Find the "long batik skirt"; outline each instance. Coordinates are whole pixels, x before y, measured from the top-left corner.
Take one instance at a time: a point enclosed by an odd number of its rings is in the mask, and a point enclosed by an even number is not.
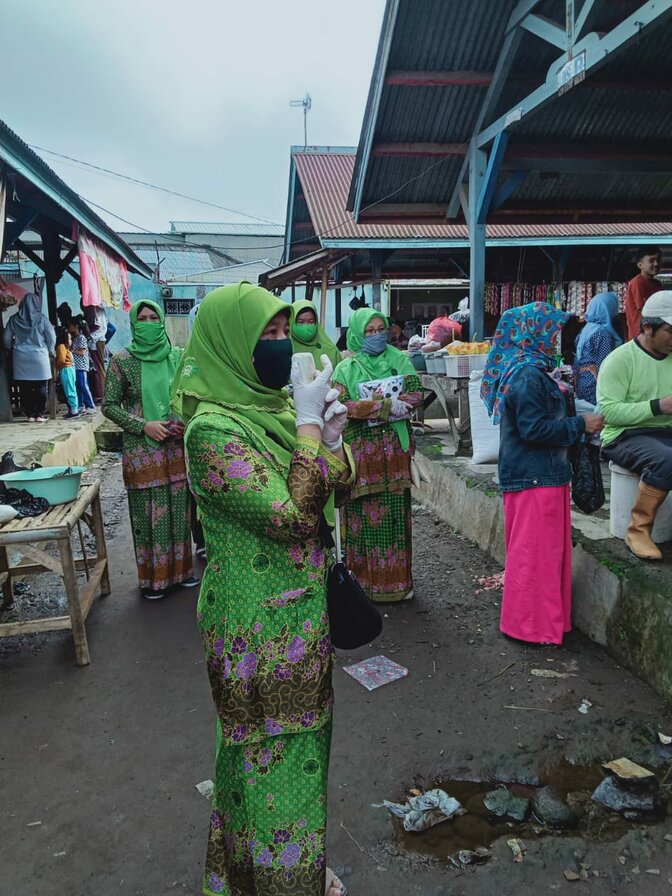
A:
[[[180,583],[193,574],[190,524],[190,502],[188,486],[185,480],[179,482],[142,489],[128,489],[128,500],[140,588],[159,590]]]
[[[410,488],[399,492],[375,494],[361,497],[347,504],[342,514],[344,518],[344,539],[347,567],[351,570],[372,601],[391,602],[403,600],[409,596],[413,588],[412,575],[412,521]]]
[[[571,630],[571,526],[569,485],[554,487],[539,487],[504,494],[505,539],[506,555],[500,630],[511,637],[528,642],[561,644],[564,633]]]
[[[251,744],[228,744],[221,741],[219,723],[218,731],[215,780],[203,892],[208,896],[324,896],[326,869],[325,843],[327,803],[327,779],[332,725],[305,733],[273,736]]]

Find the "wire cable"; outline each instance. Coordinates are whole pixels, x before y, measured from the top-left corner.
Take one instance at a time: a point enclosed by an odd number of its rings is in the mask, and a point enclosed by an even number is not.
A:
[[[408,185],[423,177],[440,164],[453,157],[451,153],[440,158],[418,174],[408,179],[402,184],[381,198],[369,204],[361,209],[360,213],[365,212],[386,201],[403,190]],[[156,234],[156,231],[150,230],[142,226],[127,220],[106,208],[80,195],[83,200],[119,220],[148,234]],[[235,251],[235,247],[222,247],[196,243],[192,242],[186,243],[178,237],[170,234],[159,234],[165,239],[172,239],[180,244],[205,249],[217,249],[221,251]],[[351,216],[334,225],[314,235],[313,239],[319,239],[324,236],[328,236],[343,227],[353,223]],[[258,249],[267,249],[288,248],[297,243],[301,242],[306,238],[301,238],[288,243],[278,243],[266,246],[257,246]]]
[[[31,144],[31,148],[86,167],[107,175],[112,176],[143,186],[233,213],[273,225],[272,221],[182,194],[118,172],[41,147]],[[99,204],[78,194],[82,200],[116,219],[149,235],[161,236],[164,241],[173,241],[183,247],[190,247],[217,251],[224,254],[228,251],[235,251],[235,247],[225,247],[189,241],[188,243],[178,236],[166,233],[161,234],[130,221]],[[453,156],[448,154],[439,158],[416,175],[406,180],[398,187],[362,208],[360,214],[369,210],[395,196],[410,184],[420,179]],[[312,239],[317,240],[325,236],[332,235],[341,228],[353,223],[351,215],[333,226],[315,234]],[[293,241],[254,247],[262,250],[269,249],[288,248],[306,239],[302,238]]]
[[[281,226],[271,220],[194,197],[127,175],[54,151],[35,145],[29,144],[32,149],[49,154],[58,158],[90,168],[103,174],[125,180],[138,185],[194,202],[222,210],[258,221],[276,226]]]

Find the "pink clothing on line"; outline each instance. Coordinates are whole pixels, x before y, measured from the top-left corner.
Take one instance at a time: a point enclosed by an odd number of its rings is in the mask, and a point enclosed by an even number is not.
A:
[[[571,525],[569,485],[549,487],[538,487],[504,494],[506,562],[500,624],[500,630],[511,637],[528,642],[561,644],[564,633],[571,630]]]
[[[73,238],[77,239],[79,252],[82,303],[84,307],[102,305],[128,311],[130,309],[128,269],[125,261],[106,247],[103,243],[75,225],[73,229]]]

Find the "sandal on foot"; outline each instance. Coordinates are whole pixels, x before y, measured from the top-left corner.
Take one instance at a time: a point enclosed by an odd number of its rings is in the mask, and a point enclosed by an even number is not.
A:
[[[336,890],[339,896],[347,896],[347,889],[344,885],[331,869],[327,868],[326,877],[326,883],[325,896],[334,896],[330,891]]]

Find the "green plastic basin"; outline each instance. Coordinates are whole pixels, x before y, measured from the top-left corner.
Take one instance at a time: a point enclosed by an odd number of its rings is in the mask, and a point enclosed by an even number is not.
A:
[[[64,504],[74,500],[78,494],[81,476],[87,468],[76,466],[70,466],[71,472],[64,476],[60,474],[69,468],[65,466],[56,466],[31,470],[19,471],[12,473],[0,475],[0,481],[5,483],[7,487],[23,489],[29,492],[32,496],[44,498],[52,505]]]

